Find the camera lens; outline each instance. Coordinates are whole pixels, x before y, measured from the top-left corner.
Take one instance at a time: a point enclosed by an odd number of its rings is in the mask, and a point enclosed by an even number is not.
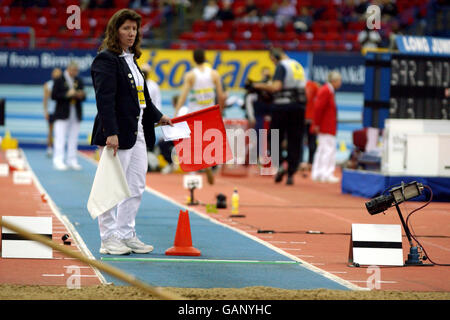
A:
[[[383,195],[378,197],[377,197],[369,201],[365,204],[368,211],[371,215],[377,214],[386,210],[391,206],[395,198],[391,195]]]

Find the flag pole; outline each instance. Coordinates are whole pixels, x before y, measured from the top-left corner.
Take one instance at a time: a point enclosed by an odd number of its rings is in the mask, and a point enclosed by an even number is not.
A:
[[[75,251],[46,238],[40,235],[31,233],[24,229],[8,222],[4,221],[4,219],[0,219],[0,225],[17,233],[28,239],[38,242],[63,253],[66,255],[79,260],[111,275],[118,279],[128,283],[162,299],[169,300],[185,300],[186,298],[170,292],[159,287],[155,287],[137,279],[133,276],[124,272],[121,270],[96,260],[87,258],[79,252]]]

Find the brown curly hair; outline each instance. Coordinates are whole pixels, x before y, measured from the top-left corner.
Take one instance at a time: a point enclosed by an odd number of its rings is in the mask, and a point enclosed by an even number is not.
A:
[[[118,29],[124,24],[126,20],[131,20],[137,22],[137,32],[135,41],[133,45],[130,49],[131,52],[135,54],[135,58],[138,59],[142,54],[140,46],[141,40],[140,28],[142,19],[140,15],[134,11],[129,9],[121,9],[114,14],[109,20],[107,25],[105,34],[105,38],[99,48],[99,52],[104,49],[108,49],[120,55],[123,51],[119,41],[119,34]]]

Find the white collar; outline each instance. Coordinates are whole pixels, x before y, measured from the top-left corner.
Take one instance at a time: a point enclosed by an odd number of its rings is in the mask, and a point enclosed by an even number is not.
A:
[[[67,70],[65,70],[63,74],[64,74],[64,77],[70,88],[73,88],[74,84],[74,79],[70,77],[70,76]]]
[[[126,52],[124,50],[120,56],[121,57],[134,57],[134,53]]]

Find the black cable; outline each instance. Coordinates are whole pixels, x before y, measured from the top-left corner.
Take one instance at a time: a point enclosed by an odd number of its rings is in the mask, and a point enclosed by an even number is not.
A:
[[[446,264],[438,263],[434,262],[430,257],[423,246],[418,240],[413,229],[411,224],[409,224],[409,219],[412,215],[413,214],[420,210],[424,208],[432,201],[433,195],[432,189],[427,185],[423,185],[424,187],[428,189],[430,193],[430,197],[428,201],[423,205],[415,209],[409,213],[406,219],[406,223],[410,228],[411,231],[412,229],[411,236],[413,238],[423,251],[425,255],[426,259],[428,259],[433,265],[444,266],[450,266],[450,264]]]

